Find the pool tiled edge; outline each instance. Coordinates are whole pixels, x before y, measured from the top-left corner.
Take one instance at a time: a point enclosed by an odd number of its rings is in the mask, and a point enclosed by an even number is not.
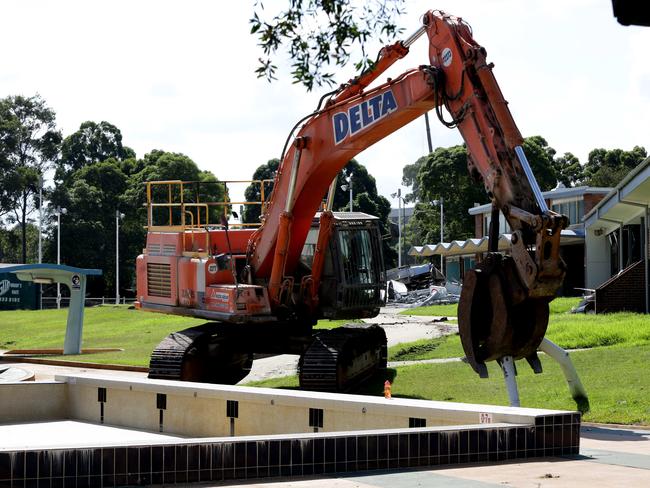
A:
[[[468,426],[357,432],[345,432],[276,436],[253,436],[238,438],[199,439],[134,446],[107,446],[92,448],[5,451],[0,453],[0,486],[16,487],[47,486],[52,488],[69,486],[86,487],[167,484],[280,477],[295,477],[352,472],[449,465],[579,454],[579,414],[538,417],[535,425],[488,424]]]
[[[121,381],[97,376],[64,376],[57,389],[48,384],[16,386],[7,392],[14,395],[14,406],[0,401],[0,412],[23,411],[41,396],[57,401],[57,417],[155,432],[163,432],[182,437],[116,443],[92,437],[76,443],[64,438],[55,448],[29,447],[0,449],[0,487],[98,487],[203,482],[341,474],[502,461],[579,454],[581,414],[573,412],[397,399],[275,390],[125,379]],[[267,430],[286,417],[299,432]],[[228,436],[228,427],[233,433],[236,419],[239,436]],[[189,420],[205,428],[200,434]],[[343,419],[349,427],[334,429],[327,426],[343,425]]]

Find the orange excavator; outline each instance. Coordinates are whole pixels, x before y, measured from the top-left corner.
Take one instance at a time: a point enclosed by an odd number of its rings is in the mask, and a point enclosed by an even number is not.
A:
[[[467,146],[469,172],[477,184],[483,184],[493,206],[493,223],[501,211],[512,228],[512,249],[507,258],[497,253],[498,227],[490,229],[490,251],[483,261],[465,276],[459,308],[459,331],[469,364],[484,377],[487,373],[485,361],[525,357],[537,371],[541,368],[536,353],[547,328],[550,302],[564,279],[565,266],[559,255],[560,231],[568,225],[567,217],[549,211],[522,148],[522,139],[486,58],[486,50],[473,40],[470,26],[461,19],[435,10],[423,15],[421,27],[406,40],[384,47],[370,69],[322,98],[316,110],[298,122],[286,142],[269,203],[265,205],[259,229],[229,228],[227,220],[210,223],[211,207],[186,182],[152,182],[148,184],[148,231],[146,252],[137,258],[137,308],[208,319],[208,323],[168,335],[152,353],[149,377],[196,381],[234,383],[249,372],[254,354],[299,353],[299,381],[304,388],[333,391],[348,390],[386,364],[386,335],[378,326],[352,325],[318,333],[312,329],[319,318],[361,318],[375,316],[384,302],[385,278],[377,220],[365,214],[331,212],[337,173],[358,153],[432,109],[445,126],[459,130]],[[391,66],[409,53],[409,47],[423,34],[429,39],[429,62],[375,86],[369,86]],[[155,202],[159,193],[167,195],[164,203]]]

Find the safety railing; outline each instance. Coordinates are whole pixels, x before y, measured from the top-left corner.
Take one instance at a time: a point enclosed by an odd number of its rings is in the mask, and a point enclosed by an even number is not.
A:
[[[260,180],[198,181],[189,181],[171,180],[146,182],[147,210],[147,230],[188,230],[210,228],[222,228],[228,220],[233,206],[238,205],[254,206],[259,205],[263,214],[268,203],[268,187],[274,182],[271,178]],[[230,199],[230,186],[235,184],[259,185],[259,191],[260,199],[256,201],[234,201]],[[255,228],[260,226],[260,222],[252,223],[245,223],[242,221],[228,224],[232,228]],[[224,199],[212,200],[211,197]]]
[[[86,297],[84,300],[84,307],[90,307],[102,305],[115,305],[115,297],[109,297]],[[42,309],[57,309],[57,297],[41,297],[41,305]],[[130,305],[137,300],[134,298],[119,297],[119,305]],[[60,302],[60,308],[68,308],[70,303],[70,297],[62,296]]]

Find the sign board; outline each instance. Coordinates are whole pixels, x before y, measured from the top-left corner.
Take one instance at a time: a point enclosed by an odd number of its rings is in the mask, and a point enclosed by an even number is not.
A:
[[[18,279],[14,273],[0,273],[0,310],[30,309],[34,310],[38,309],[39,301],[39,286],[31,282],[24,282]]]

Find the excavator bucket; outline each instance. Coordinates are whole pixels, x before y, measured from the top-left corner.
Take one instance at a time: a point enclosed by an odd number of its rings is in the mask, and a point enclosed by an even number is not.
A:
[[[481,377],[488,377],[488,372],[485,363],[492,360],[498,360],[505,356],[511,356],[515,359],[526,358],[536,373],[541,372],[541,365],[536,352],[546,332],[549,316],[548,299],[527,297],[517,278],[512,258],[504,257],[497,253],[490,253],[477,268],[466,273],[458,309],[459,331],[463,348],[468,362]]]

